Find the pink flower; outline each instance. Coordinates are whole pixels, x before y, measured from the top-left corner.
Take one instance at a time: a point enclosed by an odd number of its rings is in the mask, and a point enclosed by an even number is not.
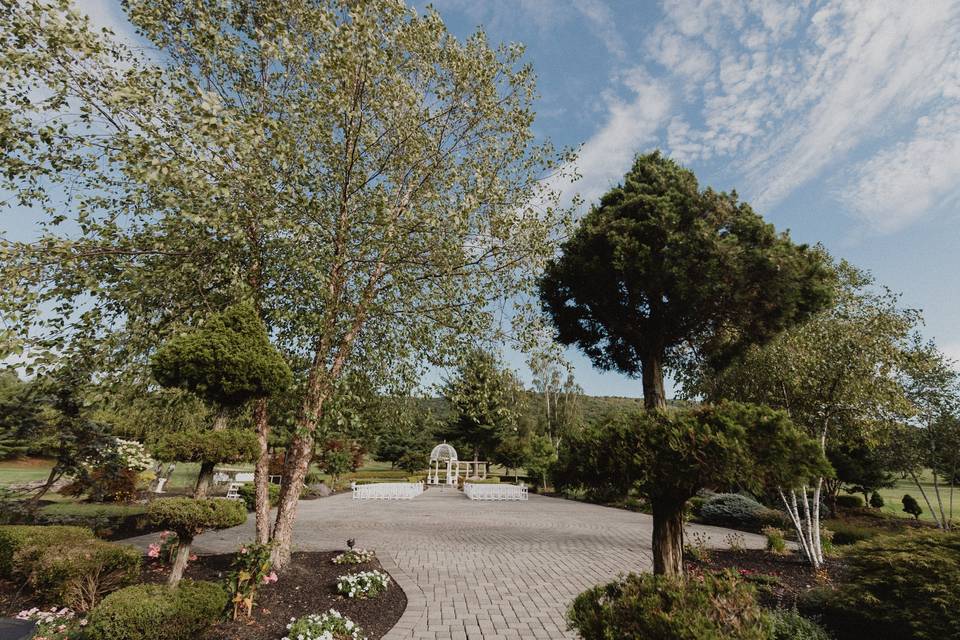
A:
[[[242,554],[246,554],[247,552],[247,548],[245,547],[241,547],[240,552]]]
[[[278,581],[278,575],[272,570],[269,575],[264,576],[262,580],[263,584],[268,584],[273,583]]]
[[[198,558],[199,557],[195,554],[190,554],[189,559],[190,562],[196,561]]]
[[[148,552],[147,553],[148,557],[153,558],[158,558],[160,555],[161,547],[157,544],[151,543],[148,548]]]
[[[170,533],[170,531],[164,531],[160,533],[160,538],[163,542],[164,541],[169,537]]]

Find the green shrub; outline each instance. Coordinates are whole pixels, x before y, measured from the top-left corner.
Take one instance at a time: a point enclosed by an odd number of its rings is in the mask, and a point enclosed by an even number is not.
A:
[[[839,640],[858,640],[880,638],[887,640],[940,640],[948,638],[960,638],[960,589],[960,533],[925,530],[897,536],[882,536],[848,548],[844,554],[845,571],[841,574],[836,587],[815,589],[804,594],[800,601],[802,612],[819,617],[825,627]]]
[[[701,496],[695,496],[688,500],[688,507],[689,511],[692,515],[696,517],[700,517],[702,508],[708,498]]]
[[[740,494],[723,493],[713,495],[705,501],[700,509],[700,521],[706,524],[727,527],[749,531],[758,532],[765,526],[770,526],[781,528],[788,525],[785,515],[779,511],[766,507],[751,497]]]
[[[914,518],[918,520],[923,511],[921,507],[915,498],[908,494],[905,494],[902,499],[903,511],[914,516]]]
[[[768,640],[769,622],[756,601],[754,589],[728,571],[721,574],[705,574],[702,580],[631,574],[609,584],[591,588],[577,596],[568,614],[569,625],[586,640]]]
[[[167,433],[154,448],[153,453],[157,459],[165,461],[220,463],[237,464],[256,460],[260,451],[256,433],[250,430],[228,429],[216,431],[197,429]]]
[[[324,482],[324,475],[316,472],[310,471],[305,476],[304,480],[304,484],[309,486],[310,485],[319,484]]]
[[[240,525],[246,521],[247,516],[244,501],[219,498],[165,498],[152,501],[147,510],[148,517],[153,524],[172,530],[182,539],[189,540],[205,529],[222,529]]]
[[[15,564],[25,577],[28,585],[49,602],[56,602],[80,612],[89,611],[107,594],[134,583],[140,576],[142,557],[139,550],[129,545],[115,544],[97,539],[91,539],[39,547],[25,546],[15,557]]]
[[[768,614],[771,628],[769,640],[831,640],[829,634],[815,622],[802,616],[794,610],[777,609]]]
[[[0,577],[11,578],[15,572],[14,557],[21,548],[28,544],[32,547],[39,548],[48,545],[56,545],[95,538],[93,533],[89,528],[74,526],[46,526],[6,525],[0,527]]]
[[[766,549],[776,554],[784,554],[786,551],[786,540],[783,530],[774,527],[766,526],[760,531],[767,539]]]
[[[464,481],[473,484],[501,484],[501,477],[492,476],[484,479],[471,479]],[[512,477],[507,483],[513,484]]]
[[[839,520],[830,520],[826,525],[833,534],[832,543],[839,546],[850,545],[877,537],[880,532],[876,529],[855,524]]]
[[[246,483],[239,488],[238,492],[248,511],[254,511],[256,507],[255,485],[251,483]],[[268,484],[269,503],[272,508],[277,505],[279,501],[280,491],[280,485]]]
[[[153,584],[143,584],[125,588],[106,597],[101,604],[94,609],[89,619],[87,633],[90,640],[191,640],[200,636],[216,620],[221,616],[227,606],[228,596],[220,584],[184,580],[175,588]]]
[[[874,491],[870,498],[870,506],[875,509],[881,509],[885,504],[884,499],[878,492]]]
[[[861,496],[855,495],[838,495],[836,498],[836,507],[843,509],[859,509],[864,507],[864,502]]]

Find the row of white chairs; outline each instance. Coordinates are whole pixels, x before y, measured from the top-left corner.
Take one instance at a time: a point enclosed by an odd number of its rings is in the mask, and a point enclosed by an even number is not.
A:
[[[491,500],[495,501],[518,500],[528,500],[528,488],[524,485],[500,484],[486,484],[464,483],[464,492],[466,496],[473,500]]]
[[[385,500],[412,499],[422,494],[424,490],[423,482],[412,483],[400,482],[386,482],[382,483],[360,484],[351,483],[352,495],[353,500]]]

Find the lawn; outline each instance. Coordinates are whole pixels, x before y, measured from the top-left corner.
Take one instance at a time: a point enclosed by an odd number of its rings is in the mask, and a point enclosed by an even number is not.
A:
[[[919,502],[924,511],[919,518],[925,520],[934,520],[916,484],[910,478],[898,480],[894,487],[880,490],[879,492],[885,503],[883,511],[902,517],[912,517],[903,512],[901,500],[904,494],[910,494]],[[934,507],[938,509],[936,501],[931,473],[927,471],[920,478],[923,488]],[[940,494],[944,502],[943,506],[948,518],[950,517],[950,487],[941,485]],[[960,518],[960,487],[955,487],[953,498],[953,507],[954,519]]]

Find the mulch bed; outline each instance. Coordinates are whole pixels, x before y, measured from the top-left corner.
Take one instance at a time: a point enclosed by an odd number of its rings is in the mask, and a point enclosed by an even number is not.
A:
[[[377,569],[383,571],[378,560],[356,565],[334,565],[331,559],[340,552],[301,552],[293,554],[291,562],[276,583],[259,588],[252,618],[220,622],[202,640],[278,640],[284,636],[291,618],[313,613],[321,613],[333,608],[357,623],[370,640],[379,640],[396,624],[406,607],[407,599],[401,588],[392,579],[385,592],[374,598],[367,600],[345,598],[336,592],[336,578],[347,573]],[[224,581],[234,554],[200,556],[188,566],[184,577],[199,580]],[[46,604],[34,599],[31,594],[6,581],[0,581],[0,617],[11,617],[21,610]],[[146,562],[142,582],[165,582],[168,571]]]
[[[781,555],[758,549],[744,550],[710,550],[708,562],[688,562],[686,568],[689,573],[733,569],[758,588],[758,599],[764,606],[793,608],[801,594],[808,589],[826,584],[842,569],[842,564],[836,557],[827,557],[824,567],[820,572],[816,572],[796,553]]]
[[[372,599],[365,600],[342,597],[336,590],[336,581],[339,576],[349,573],[371,570],[383,570],[378,560],[356,565],[335,565],[331,559],[341,551],[329,552],[293,552],[291,562],[283,572],[278,582],[263,586],[258,591],[252,619],[227,620],[217,625],[205,636],[205,640],[278,640],[284,636],[290,619],[312,613],[321,613],[333,608],[357,623],[371,640],[379,639],[396,624],[406,607],[406,596],[393,579],[385,592]],[[222,581],[229,570],[234,554],[201,556],[187,567],[185,577],[200,580]],[[166,579],[166,571],[146,570],[144,582],[160,582]]]

